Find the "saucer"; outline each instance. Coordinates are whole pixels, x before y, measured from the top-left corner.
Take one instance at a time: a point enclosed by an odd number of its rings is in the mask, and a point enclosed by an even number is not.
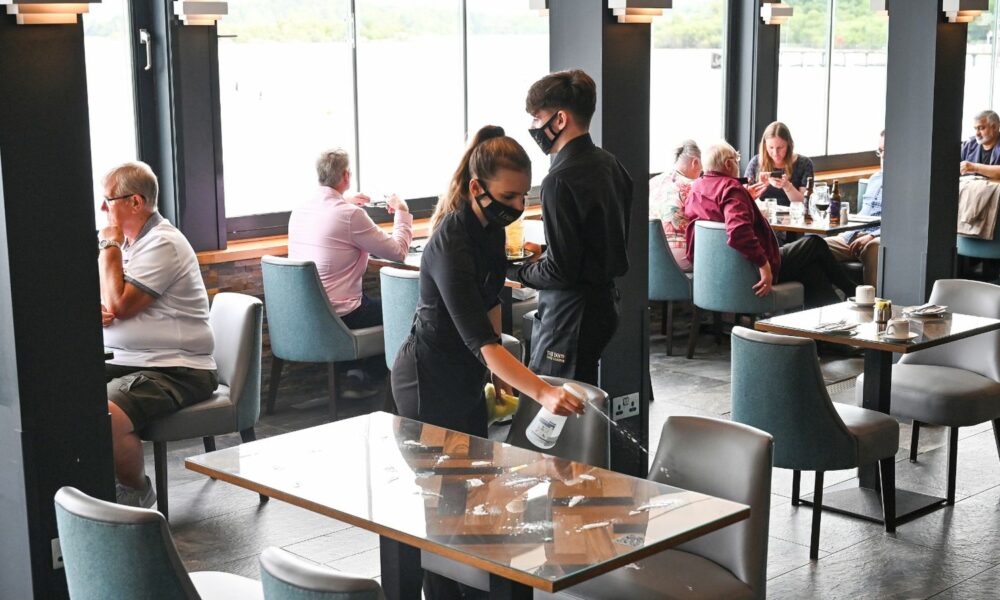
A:
[[[867,308],[870,307],[874,307],[875,303],[874,301],[869,303],[865,303],[857,302],[854,297],[848,297],[846,301],[856,307],[863,307]]]
[[[883,333],[879,334],[879,338],[884,341],[904,342],[908,342],[913,340],[920,336],[919,334],[914,332],[909,332],[907,337],[899,337],[889,336]]]
[[[523,261],[528,259],[534,256],[534,252],[529,250],[524,250],[522,254],[518,255],[507,254],[506,257],[507,262],[513,263]]]

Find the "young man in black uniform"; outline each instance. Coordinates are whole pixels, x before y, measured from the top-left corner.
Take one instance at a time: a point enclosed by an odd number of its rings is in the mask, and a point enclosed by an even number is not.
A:
[[[627,245],[632,195],[632,179],[613,155],[594,145],[588,128],[596,107],[596,84],[581,69],[552,73],[532,85],[526,99],[526,110],[533,117],[531,135],[545,153],[554,155],[549,173],[542,182],[541,199],[547,250],[538,261],[510,268],[507,277],[539,290],[539,305],[532,333],[530,369],[539,374],[570,378],[598,385],[598,359],[617,328],[619,316],[618,300],[620,296],[613,280],[628,271]]]

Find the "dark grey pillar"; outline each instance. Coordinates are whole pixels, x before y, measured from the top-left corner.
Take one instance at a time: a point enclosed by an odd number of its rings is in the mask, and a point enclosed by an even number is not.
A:
[[[939,0],[892,0],[890,4],[886,120],[886,146],[881,257],[879,272],[880,294],[898,304],[917,304],[925,302],[935,280],[954,276],[958,186],[967,29],[966,24],[950,24],[945,21]]]
[[[183,26],[173,12],[173,0],[154,0],[149,5],[139,2],[132,7],[136,28],[147,28],[152,35],[153,50],[151,70],[138,70],[136,93],[138,108],[140,157],[150,163],[161,182],[160,212],[183,232],[196,251],[225,249],[226,243],[219,87],[217,28],[213,26]],[[134,38],[133,53],[137,64],[145,65],[147,51]]]
[[[103,377],[103,359],[87,96],[82,25],[19,26],[6,14],[0,16],[0,341],[0,527],[0,596],[7,598],[66,598],[64,571],[52,569],[51,539],[58,537],[52,498],[59,487],[70,484],[103,499],[112,499],[113,475],[110,428]]]
[[[760,16],[760,0],[729,0],[728,5],[727,47],[725,53],[726,84],[725,137],[742,155],[742,168],[756,152],[764,129],[777,118],[780,26],[765,25]]]
[[[651,27],[643,24],[619,24],[608,8],[606,0],[550,0],[550,66],[552,71],[576,68],[584,69],[596,81],[598,92],[597,110],[590,129],[595,143],[615,155],[631,174],[635,184],[629,243],[629,272],[616,283],[622,294],[620,328],[603,354],[600,372],[601,387],[613,398],[638,394],[641,414],[618,422],[634,437],[648,445],[648,403],[650,392],[647,385],[649,368],[648,265],[648,237],[649,120]],[[611,463],[614,470],[644,477],[648,470],[647,457],[621,436],[613,433]]]

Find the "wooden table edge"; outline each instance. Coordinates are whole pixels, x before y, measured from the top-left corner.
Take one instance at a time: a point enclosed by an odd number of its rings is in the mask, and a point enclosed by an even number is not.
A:
[[[592,566],[555,581],[535,577],[510,567],[456,551],[427,540],[315,503],[225,472],[214,470],[200,463],[185,459],[185,465],[187,469],[236,486],[358,527],[420,549],[429,551],[456,561],[550,593],[554,593],[588,580],[704,535],[749,518],[751,509],[747,506],[737,512],[674,537]]]

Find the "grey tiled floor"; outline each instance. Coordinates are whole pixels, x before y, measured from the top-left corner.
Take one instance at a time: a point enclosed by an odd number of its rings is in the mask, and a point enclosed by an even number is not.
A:
[[[991,427],[983,425],[961,430],[956,505],[899,527],[896,534],[887,534],[875,524],[825,513],[822,521],[820,561],[808,561],[810,508],[790,506],[791,472],[779,469],[774,470],[768,564],[768,598],[893,598],[998,598],[1000,586],[1000,462]],[[257,556],[264,547],[273,545],[334,568],[373,577],[379,576],[378,537],[361,529],[276,501],[261,505],[256,494],[184,470],[183,458],[203,451],[198,441],[170,445],[171,526],[185,564],[192,570],[222,570],[259,578]],[[728,340],[719,348],[710,336],[701,336],[695,359],[688,361],[682,356],[666,357],[664,338],[653,335],[651,369],[655,398],[650,411],[650,449],[657,446],[661,426],[668,415],[693,414],[729,418],[730,400]],[[298,366],[286,376],[276,415],[263,417],[257,429],[258,437],[266,437],[329,421],[325,404],[325,370],[320,366]],[[943,429],[922,428],[919,463],[912,464],[906,459],[910,438],[910,425],[901,423],[900,452],[897,457],[897,480],[902,487],[943,495],[947,459]],[[822,357],[824,374],[835,402],[854,403],[853,377],[861,371],[860,357]],[[381,395],[364,402],[341,401],[341,417],[379,409]],[[854,471],[828,473],[825,487],[853,485]],[[219,447],[234,445],[239,441],[236,435],[218,438]],[[812,475],[803,473],[802,489],[812,489]],[[677,339],[675,351],[682,354],[684,338]],[[147,454],[147,466],[152,476],[152,457]]]

